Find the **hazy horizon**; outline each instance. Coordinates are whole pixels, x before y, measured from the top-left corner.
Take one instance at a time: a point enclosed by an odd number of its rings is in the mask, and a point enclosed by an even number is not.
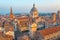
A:
[[[10,12],[10,7],[12,7],[13,11],[13,13],[29,13],[31,9],[31,7],[32,9],[34,2],[39,13],[42,12],[40,13],[45,13],[58,12],[56,11],[60,10],[60,0],[0,0],[0,12],[1,14],[5,14]]]

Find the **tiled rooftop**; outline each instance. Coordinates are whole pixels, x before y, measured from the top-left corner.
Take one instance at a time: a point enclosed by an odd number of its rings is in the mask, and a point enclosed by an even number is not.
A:
[[[58,26],[56,27],[48,28],[43,30],[39,30],[39,34],[40,33],[44,36],[54,33],[58,31],[60,31],[60,26]]]

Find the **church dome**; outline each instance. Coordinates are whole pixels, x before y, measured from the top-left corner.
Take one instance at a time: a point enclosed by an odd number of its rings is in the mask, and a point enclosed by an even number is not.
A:
[[[35,4],[33,4],[33,8],[31,9],[30,13],[33,12],[37,12],[37,7],[36,9]]]

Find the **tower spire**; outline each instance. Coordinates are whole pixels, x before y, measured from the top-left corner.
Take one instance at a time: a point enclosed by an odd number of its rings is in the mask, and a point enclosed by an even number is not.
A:
[[[10,14],[12,14],[12,7],[10,7]]]
[[[12,11],[12,7],[10,7],[10,18],[12,21],[15,17]]]

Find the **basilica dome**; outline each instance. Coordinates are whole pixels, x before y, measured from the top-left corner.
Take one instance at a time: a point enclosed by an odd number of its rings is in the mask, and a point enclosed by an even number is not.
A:
[[[33,18],[39,17],[38,16],[38,12],[36,6],[35,8],[35,4],[33,4],[33,7],[30,12],[30,16]]]
[[[35,4],[33,4],[33,8],[31,9],[30,13],[33,12],[37,12],[37,7],[36,9]]]

